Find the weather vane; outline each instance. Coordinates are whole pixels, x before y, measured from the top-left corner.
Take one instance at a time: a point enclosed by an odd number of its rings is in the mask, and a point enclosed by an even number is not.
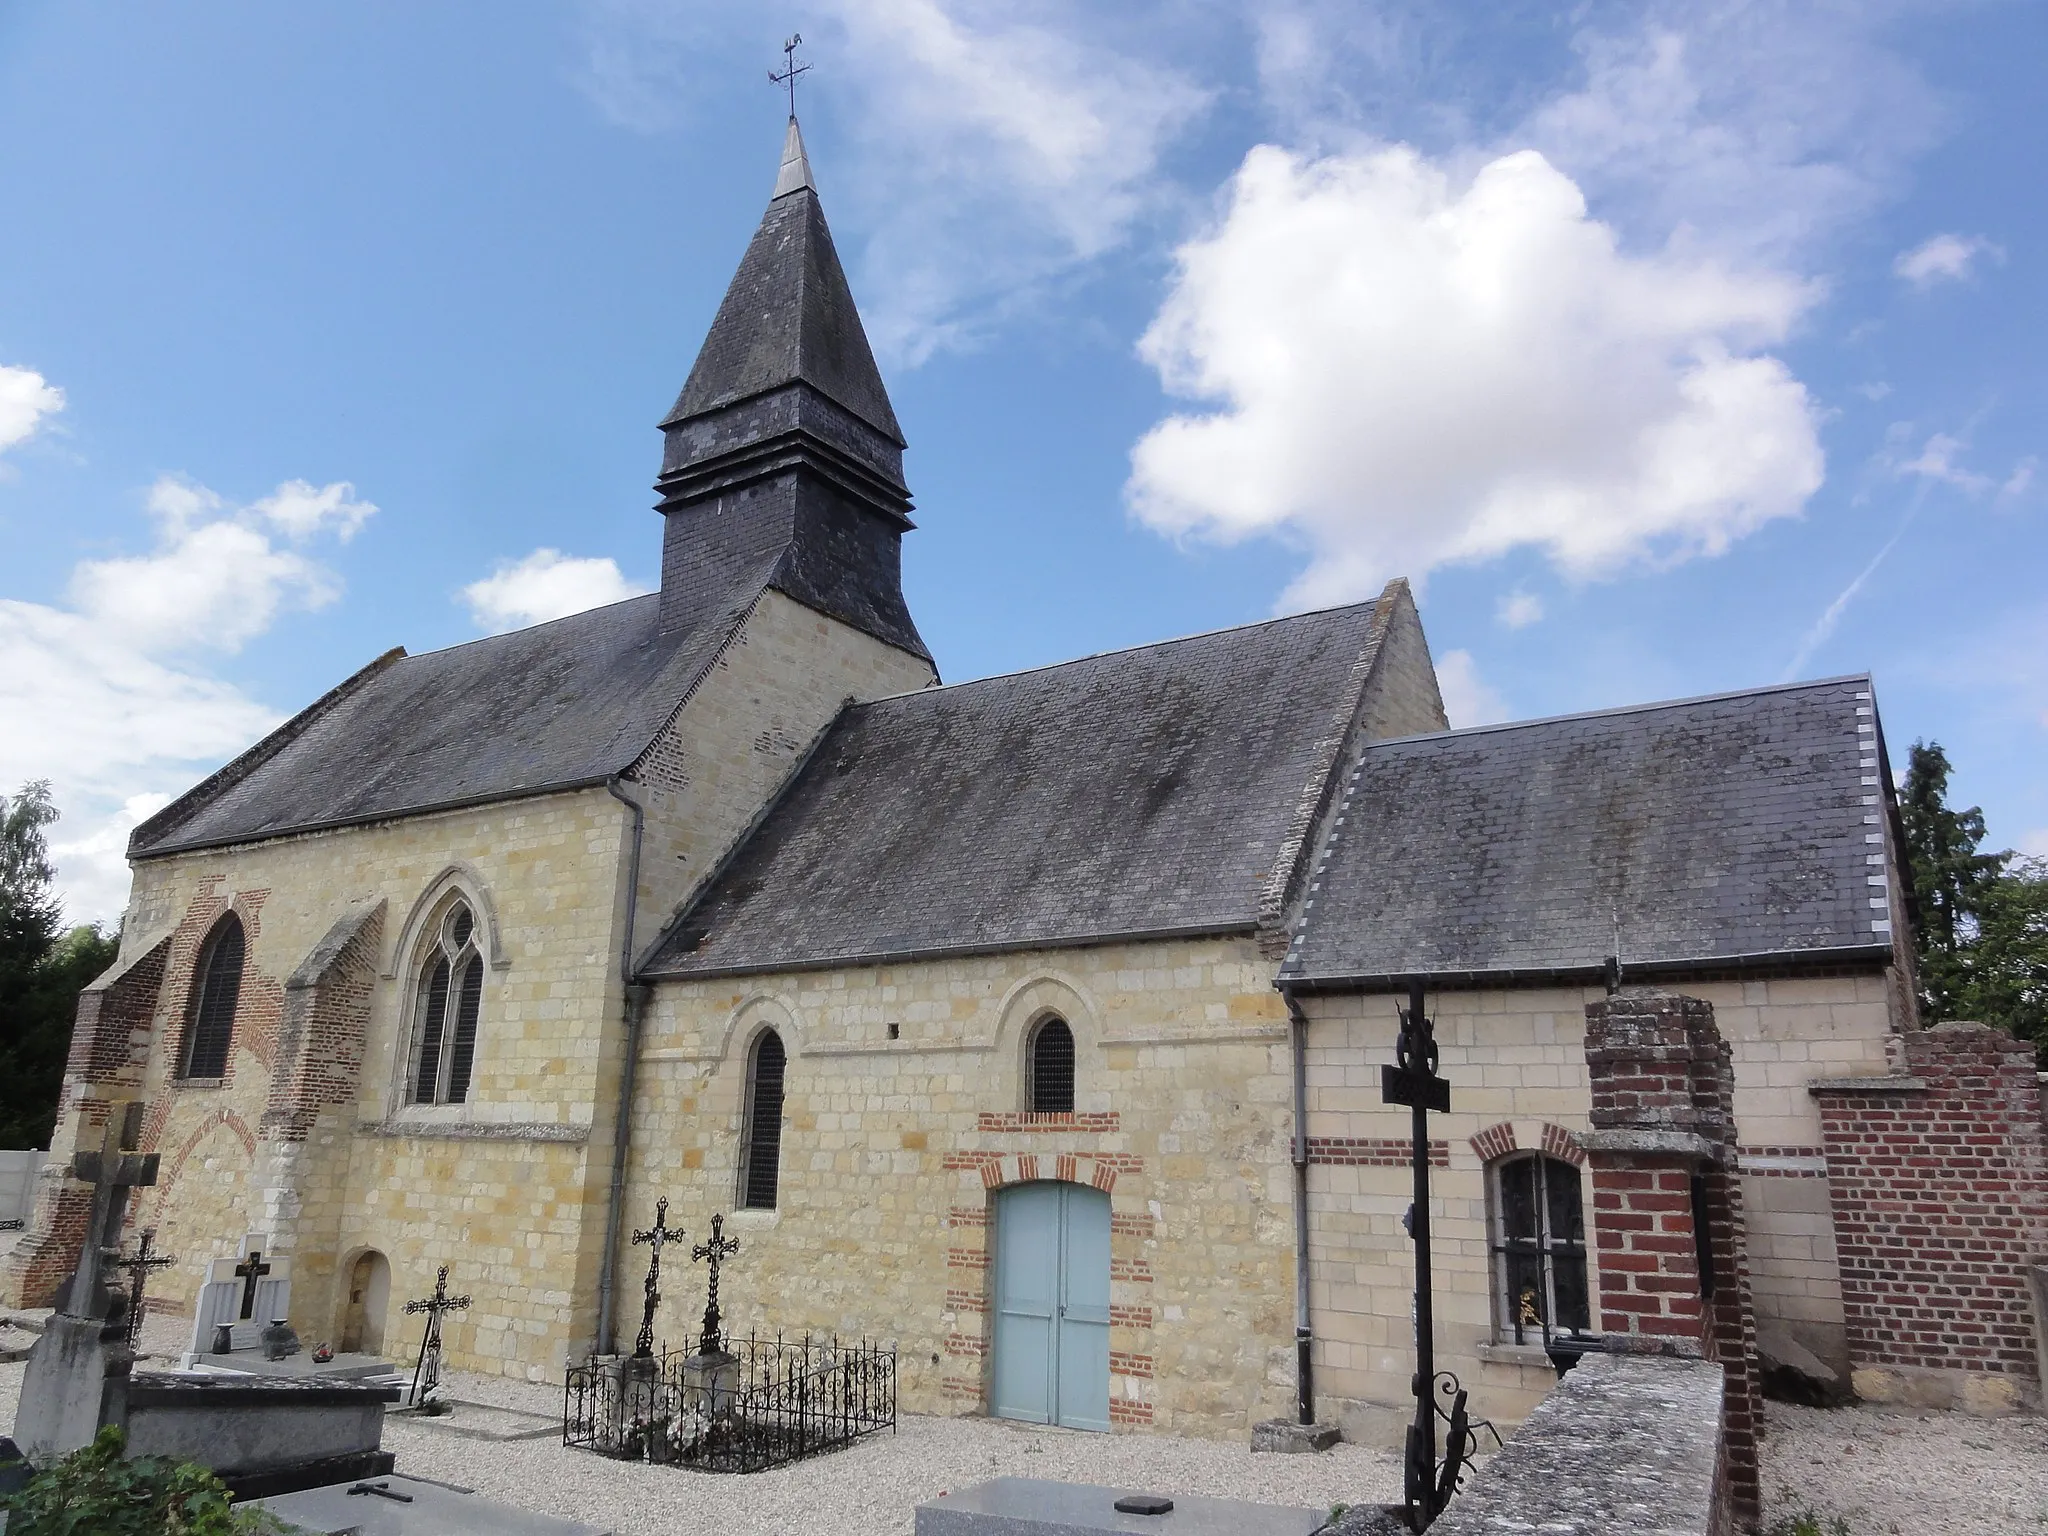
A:
[[[796,77],[812,67],[795,59],[795,50],[803,41],[800,34],[792,34],[782,47],[785,57],[785,69],[781,72],[770,72],[769,77],[772,83],[787,87],[789,102],[789,112],[792,119],[796,116],[794,94]]]

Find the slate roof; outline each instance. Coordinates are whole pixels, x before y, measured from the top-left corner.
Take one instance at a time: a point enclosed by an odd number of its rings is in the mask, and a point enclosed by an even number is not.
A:
[[[1304,794],[1327,773],[1329,734],[1349,720],[1375,605],[1369,603],[1082,659],[1062,665],[848,706],[758,825],[657,945],[642,972],[656,978],[826,966],[919,955],[1043,947],[1143,935],[1254,930],[1262,891],[1282,858]]]
[[[1886,809],[1871,681],[1859,676],[1592,714],[1377,742],[1364,749],[1312,882],[1282,980],[1388,983],[1418,973],[1440,979],[1594,975],[1618,952],[1626,974],[1718,960],[1754,964],[1837,957],[1881,960],[1892,940],[1874,877]]]
[[[790,119],[780,190],[772,200],[733,278],[697,360],[665,425],[798,382],[807,383],[901,445],[902,434],[877,368],[810,176],[797,123]],[[800,179],[789,172],[798,161],[804,166]]]

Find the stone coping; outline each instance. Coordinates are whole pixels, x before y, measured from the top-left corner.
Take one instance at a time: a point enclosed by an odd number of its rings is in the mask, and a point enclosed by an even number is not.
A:
[[[1927,1079],[1918,1077],[1869,1075],[1849,1077],[1813,1079],[1806,1084],[1809,1095],[1836,1094],[1874,1094],[1927,1092],[1930,1086]]]
[[[207,1400],[235,1407],[302,1407],[349,1406],[397,1401],[402,1393],[398,1387],[311,1378],[254,1378],[219,1372],[135,1372],[129,1379],[128,1400],[130,1407],[198,1408]]]
[[[1694,1132],[1670,1130],[1631,1129],[1598,1129],[1573,1133],[1584,1151],[1656,1156],[1678,1156],[1713,1162],[1725,1161],[1727,1154],[1726,1144]]]

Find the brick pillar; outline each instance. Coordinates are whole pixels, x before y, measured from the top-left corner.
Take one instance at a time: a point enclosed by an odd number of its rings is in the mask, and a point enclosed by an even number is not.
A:
[[[1733,1516],[1742,1526],[1753,1526],[1761,1512],[1757,1446],[1761,1425],[1755,1338],[1741,1194],[1736,1172],[1732,1061],[1707,1002],[1688,997],[1632,992],[1588,1004],[1586,1048],[1591,1092],[1591,1131],[1582,1135],[1593,1191],[1592,1221],[1601,1325],[1611,1351],[1676,1354],[1712,1359],[1724,1367],[1723,1466]],[[1703,1250],[1711,1272],[1701,1273]]]

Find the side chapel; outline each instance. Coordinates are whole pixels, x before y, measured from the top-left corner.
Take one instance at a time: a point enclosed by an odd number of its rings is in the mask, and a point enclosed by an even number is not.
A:
[[[905,1410],[1230,1436],[1295,1406],[1298,1328],[1306,1329],[1317,1411],[1358,1431],[1405,1418],[1411,1350],[1406,1115],[1378,1098],[1409,978],[1425,981],[1455,1105],[1434,1121],[1439,1354],[1494,1420],[1517,1421],[1553,1381],[1543,1331],[1595,1327],[1602,1255],[1587,1241],[1588,1005],[1626,986],[1672,987],[1711,1002],[1730,1052],[1756,1314],[1846,1370],[1845,1311],[1813,1080],[1886,1074],[1913,1019],[1896,812],[1870,680],[1853,677],[1481,729],[1449,730],[1415,602],[1401,580],[1370,601],[944,687],[900,590],[905,440],[862,329],[793,118],[772,197],[663,430],[659,592],[429,655],[383,654],[135,830],[120,960],[81,1001],[58,1135],[30,1234],[7,1263],[0,1299],[39,1304],[74,1262],[88,1196],[63,1170],[131,1105],[163,1171],[129,1218],[182,1260],[155,1304],[189,1313],[209,1272],[254,1250],[290,1281],[291,1322],[307,1339],[405,1353],[401,1303],[446,1263],[474,1303],[446,1326],[452,1366],[543,1379],[633,1333],[639,1292],[629,1234],[661,1198],[693,1237],[720,1211],[740,1243],[725,1290],[735,1324],[897,1340]],[[700,1300],[687,1269],[671,1279],[660,1326],[680,1341]],[[1296,1072],[1304,1130],[1297,1230]]]

